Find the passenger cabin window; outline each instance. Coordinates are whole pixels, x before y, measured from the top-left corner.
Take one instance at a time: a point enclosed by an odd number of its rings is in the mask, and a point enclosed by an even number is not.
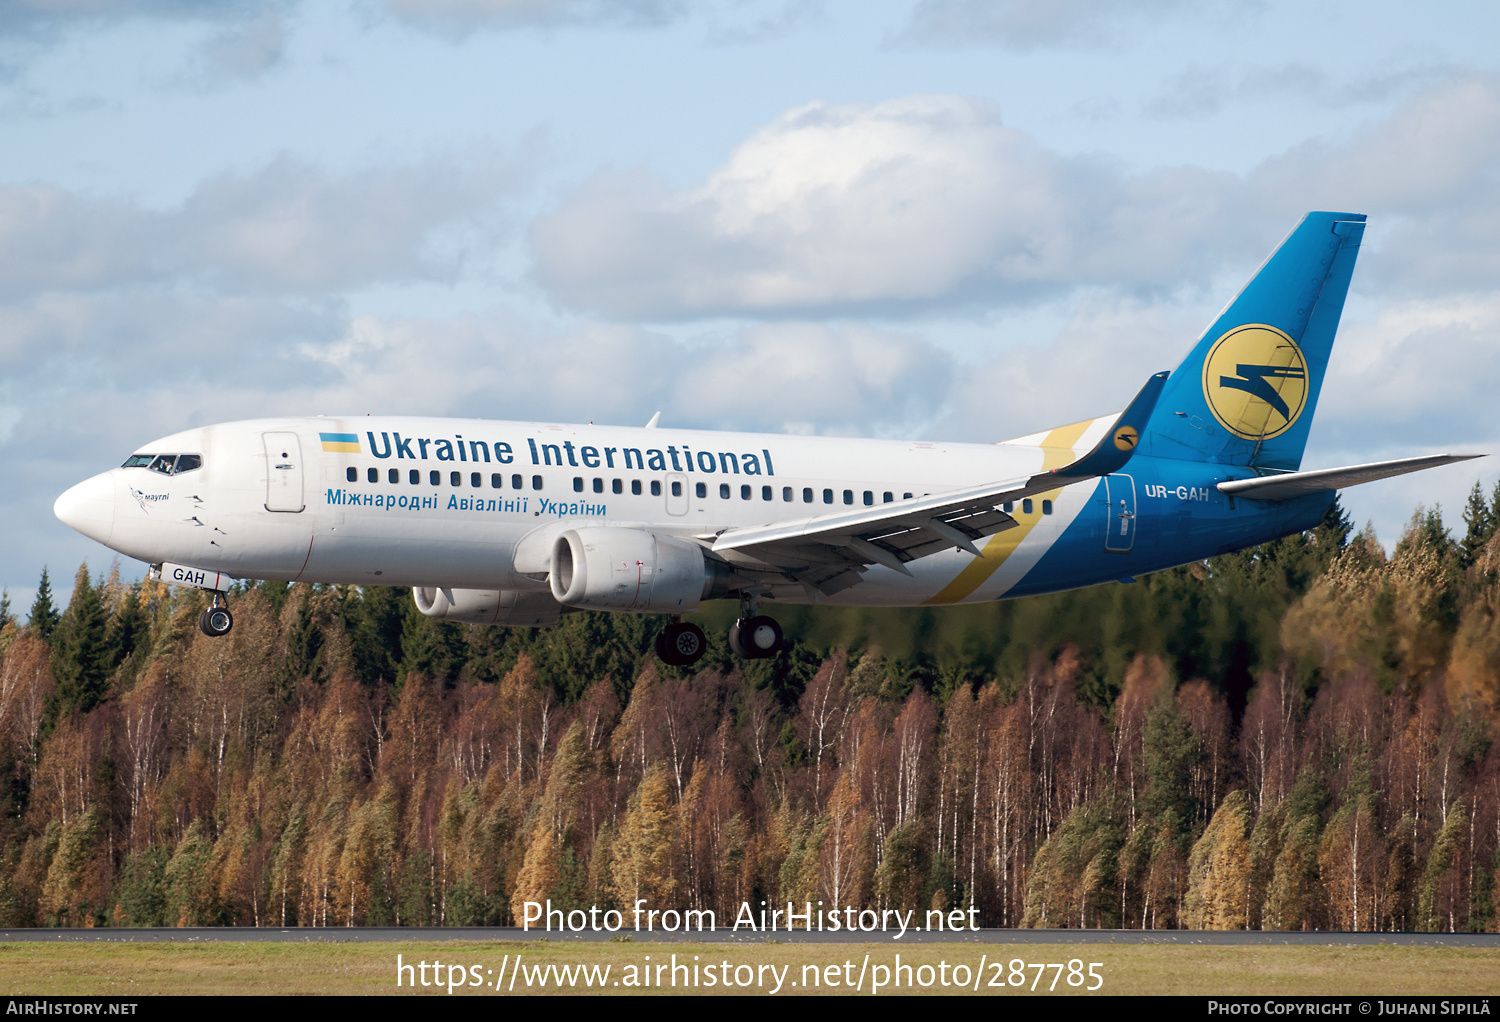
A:
[[[523,489],[523,476],[519,474],[513,474],[511,478],[511,484],[512,488],[518,490]]]
[[[793,487],[783,487],[783,493],[782,498],[784,502],[792,502],[794,498],[793,493]]]
[[[573,490],[580,493],[584,491],[584,481],[583,477],[574,477],[573,482]]]
[[[658,480],[652,480],[650,486],[650,491],[652,496],[661,496],[662,492],[662,483]]]
[[[604,483],[603,478],[595,477],[592,482],[593,493],[604,493]]]
[[[749,484],[741,486],[741,499],[746,500],[750,500],[752,495],[752,488]]]
[[[843,503],[846,505],[852,505],[854,502],[854,495],[852,490],[847,489],[843,491]]]
[[[719,485],[719,495],[721,499],[730,499],[730,485],[726,483]]]
[[[910,492],[903,492],[903,499],[911,499],[914,495]]]
[[[832,504],[834,501],[834,491],[830,488],[825,488],[822,495],[824,504]]]
[[[623,494],[623,482],[619,479],[613,479],[611,485],[612,492],[615,494]]]
[[[872,506],[874,503],[873,491],[863,491],[862,498],[864,506]]]
[[[671,485],[671,495],[675,497],[679,497],[683,495],[682,484],[680,481],[674,481]],[[653,488],[655,488],[655,484],[653,484]]]
[[[697,482],[695,489],[697,498],[706,498],[707,489],[706,484],[702,482]],[[674,484],[674,492],[677,488],[678,484]],[[726,496],[728,494],[721,491],[721,495]]]
[[[538,491],[543,489],[543,477],[540,475],[534,475],[532,478],[532,489]]]
[[[398,484],[400,479],[400,474],[399,469],[393,468],[388,469],[388,482],[392,484]]]
[[[371,483],[379,483],[379,472],[378,468],[372,466],[367,469],[367,480]]]
[[[458,487],[462,485],[462,473],[456,471],[450,472],[450,485],[454,487]]]
[[[431,470],[429,476],[430,485],[434,487],[441,485],[441,473],[437,470]]]
[[[419,470],[411,469],[409,472],[409,483],[412,485],[420,485],[421,478]]]
[[[1033,500],[1030,498],[1024,498],[1022,502],[1022,514],[1033,514]]]
[[[765,501],[769,501],[773,500],[773,496],[772,487],[768,486],[762,486],[762,499]]]
[[[631,481],[631,493],[638,496],[642,494],[642,485],[639,479]]]
[[[1053,512],[1053,502],[1050,500],[1042,500],[1042,511],[1043,515],[1051,515]]]
[[[356,482],[358,477],[357,469],[353,466],[349,466],[346,470],[346,480],[349,482]]]
[[[504,485],[504,479],[502,474],[498,473],[491,473],[491,487],[497,489],[502,489]]]
[[[809,487],[804,487],[802,493],[802,498],[804,503],[811,503],[814,499],[814,493],[813,489]]]

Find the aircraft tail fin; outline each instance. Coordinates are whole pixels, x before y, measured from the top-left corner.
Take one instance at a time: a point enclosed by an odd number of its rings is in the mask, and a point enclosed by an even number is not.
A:
[[[1208,329],[1167,381],[1142,437],[1142,449],[1149,455],[1286,471],[1299,467],[1365,226],[1364,214],[1313,212],[1306,215]]]

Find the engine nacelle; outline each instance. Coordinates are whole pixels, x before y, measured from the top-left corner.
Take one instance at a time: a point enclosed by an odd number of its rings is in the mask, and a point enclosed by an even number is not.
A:
[[[558,536],[553,545],[549,578],[553,598],[562,605],[589,609],[680,614],[695,610],[712,588],[715,576],[699,544],[635,529],[596,526],[567,531]]]
[[[415,587],[413,591],[414,600],[420,612],[426,616],[454,622],[524,627],[548,626],[556,623],[562,609],[549,593],[541,592],[456,589],[440,587]]]

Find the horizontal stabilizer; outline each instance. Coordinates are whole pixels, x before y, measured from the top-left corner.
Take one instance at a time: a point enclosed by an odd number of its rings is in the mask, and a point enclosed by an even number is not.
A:
[[[1288,473],[1225,481],[1218,484],[1219,491],[1234,497],[1261,500],[1275,500],[1288,499],[1312,493],[1338,489],[1484,456],[1475,454],[1452,455],[1448,454],[1380,462],[1346,467]]]

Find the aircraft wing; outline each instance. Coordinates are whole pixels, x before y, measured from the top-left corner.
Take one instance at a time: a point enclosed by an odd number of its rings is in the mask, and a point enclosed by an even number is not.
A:
[[[1276,500],[1287,499],[1311,493],[1337,489],[1484,456],[1476,454],[1444,454],[1337,468],[1285,473],[1220,482],[1216,487],[1222,492],[1233,497],[1260,500]]]
[[[1071,464],[1045,472],[853,511],[815,516],[795,521],[725,531],[715,538],[712,550],[738,563],[746,557],[766,565],[770,570],[829,595],[857,583],[867,565],[879,564],[910,575],[904,563],[955,546],[977,556],[980,552],[974,541],[1018,524],[999,505],[1117,471],[1130,459],[1168,375],[1164,372],[1153,375],[1092,450]]]

